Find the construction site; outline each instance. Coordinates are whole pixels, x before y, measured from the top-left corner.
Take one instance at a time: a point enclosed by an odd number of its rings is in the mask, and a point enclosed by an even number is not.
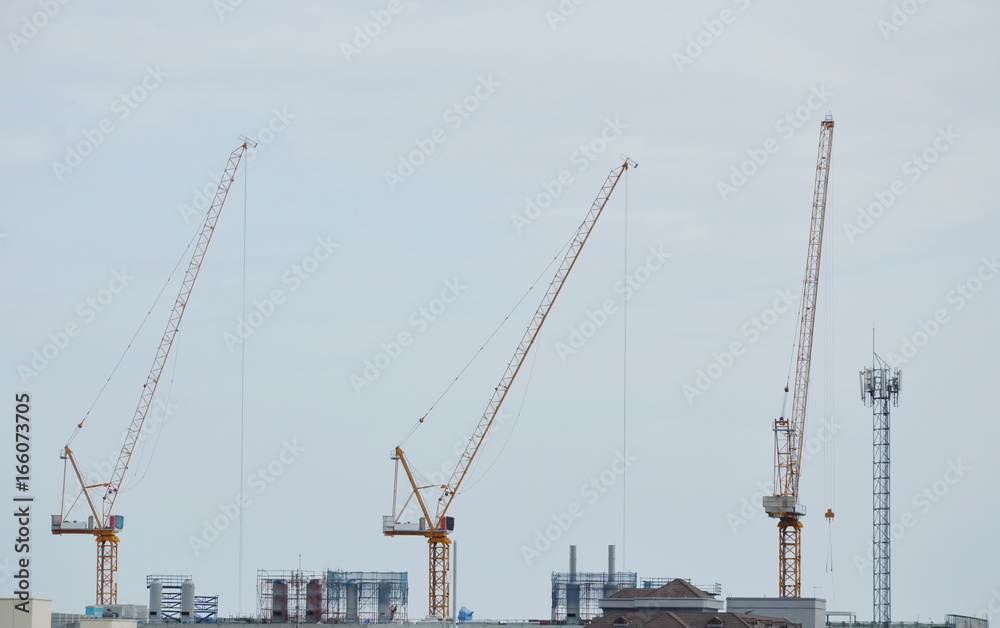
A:
[[[890,410],[899,404],[902,372],[874,353],[870,365],[858,365],[861,401],[872,410],[872,619],[857,621],[857,612],[826,608],[825,598],[805,596],[802,580],[802,520],[807,512],[800,499],[807,411],[835,121],[829,115],[820,123],[812,201],[809,206],[806,259],[792,357],[794,375],[785,387],[781,413],[767,429],[773,431],[774,494],[762,496],[762,509],[777,525],[775,588],[768,597],[725,596],[721,583],[694,584],[687,578],[618,570],[615,545],[608,546],[607,571],[579,571],[576,545],[561,545],[569,554],[569,570],[551,573],[551,592],[538,591],[537,600],[551,599],[548,616],[529,620],[482,619],[457,601],[463,582],[451,537],[456,528],[451,506],[464,487],[547,318],[611,197],[638,164],[625,156],[606,176],[590,208],[564,248],[547,285],[540,284],[542,298],[477,421],[443,480],[429,483],[401,446],[426,420],[425,412],[391,454],[395,470],[390,514],[381,516],[383,537],[415,536],[428,546],[427,587],[411,600],[408,571],[280,570],[256,568],[256,608],[251,616],[221,616],[218,594],[203,594],[197,575],[145,575],[148,604],[119,604],[119,553],[145,541],[126,537],[118,499],[150,412],[218,220],[243,158],[256,143],[247,137],[231,152],[188,258],[180,287],[114,466],[107,476],[95,482],[78,461],[78,453],[66,443],[61,454],[65,467],[61,512],[51,515],[51,534],[96,540],[95,600],[79,612],[53,612],[51,600],[10,598],[0,601],[0,626],[16,628],[120,628],[182,624],[271,625],[284,628],[306,624],[491,625],[590,625],[596,628],[886,628],[988,628],[988,622],[967,608],[966,614],[947,615],[943,622],[900,621],[891,614]],[[831,507],[820,517],[830,523],[836,515]],[[377,522],[379,513],[362,513],[363,517]],[[726,576],[724,564],[716,562],[720,577]],[[17,613],[27,601],[33,612]],[[133,580],[143,576],[128,572],[121,576]]]
[[[147,575],[148,605],[118,604],[118,554],[123,521],[116,506],[119,490],[141,434],[217,222],[245,152],[255,144],[246,138],[231,154],[192,251],[184,277],[115,465],[106,483],[86,480],[72,448],[65,446],[64,512],[52,515],[52,534],[91,537],[97,542],[96,601],[82,613],[52,613],[49,601],[30,599],[34,612],[22,619],[14,610],[18,598],[7,600],[0,616],[12,619],[14,628],[121,628],[132,625],[161,626],[177,623],[226,623],[232,625],[372,624],[489,625],[463,606],[456,608],[455,593],[461,581],[453,572],[450,509],[533,346],[548,315],[621,177],[638,165],[628,158],[611,170],[573,237],[486,407],[445,483],[429,484],[421,480],[400,445],[391,456],[396,466],[391,514],[383,517],[382,532],[385,536],[415,536],[425,540],[429,549],[427,611],[411,609],[407,572],[258,570],[256,611],[253,617],[220,617],[218,595],[199,595],[192,575]],[[575,545],[569,547],[569,571],[551,573],[551,616],[523,624],[589,624],[596,627],[717,628],[726,625],[762,628],[988,628],[986,620],[951,614],[942,625],[894,621],[891,615],[890,570],[889,409],[898,404],[901,374],[876,355],[860,372],[861,399],[873,409],[873,618],[859,623],[855,614],[827,610],[824,599],[802,596],[800,520],[805,514],[799,495],[808,393],[834,124],[830,115],[821,123],[805,270],[793,358],[795,373],[780,416],[774,420],[774,494],[762,499],[765,514],[778,521],[778,589],[774,597],[722,597],[721,584],[693,585],[686,579],[616,570],[615,546],[609,546],[607,572],[578,571]],[[844,614],[850,621],[831,621]]]

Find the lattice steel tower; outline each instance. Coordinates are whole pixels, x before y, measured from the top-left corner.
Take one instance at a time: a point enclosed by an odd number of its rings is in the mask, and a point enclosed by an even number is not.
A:
[[[877,354],[873,354],[873,365],[860,372],[861,396],[866,406],[873,407],[873,627],[878,628],[890,628],[890,553],[891,533],[890,510],[890,442],[889,438],[890,416],[889,405],[898,406],[901,371],[889,367]]]

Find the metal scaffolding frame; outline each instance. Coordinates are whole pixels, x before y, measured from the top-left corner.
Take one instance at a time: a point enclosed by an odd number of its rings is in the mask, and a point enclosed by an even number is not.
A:
[[[192,579],[191,575],[147,575],[147,590],[155,579],[161,583],[161,618],[166,621],[182,622],[182,590],[184,582]],[[218,595],[210,596],[194,595],[192,623],[216,623],[218,619]]]
[[[323,575],[299,570],[284,571],[271,571],[258,569],[258,615],[261,620],[268,623],[315,623],[324,621]],[[320,599],[315,599],[318,590]]]
[[[407,622],[408,594],[408,572],[360,572],[326,571],[326,588],[328,615],[333,622],[392,623],[398,624]]]
[[[603,572],[553,572],[551,577],[552,589],[552,621],[566,621],[570,603],[575,599],[579,604],[579,612],[574,621],[585,622],[601,615],[600,600],[624,588],[636,588],[637,572],[617,572],[610,574]]]
[[[327,570],[323,572],[289,571],[269,571],[261,569],[258,573],[258,618],[265,623],[364,623],[402,624],[408,622],[408,578],[406,572],[351,572]]]

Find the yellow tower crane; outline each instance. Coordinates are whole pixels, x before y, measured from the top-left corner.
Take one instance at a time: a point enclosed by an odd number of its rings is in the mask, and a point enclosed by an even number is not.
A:
[[[552,306],[617,183],[629,167],[635,168],[637,164],[627,158],[622,165],[612,169],[593,204],[576,232],[560,265],[491,398],[455,468],[447,484],[420,486],[402,448],[397,445],[392,456],[396,463],[393,498],[393,514],[383,517],[383,533],[388,536],[410,535],[427,537],[429,547],[429,614],[435,616],[448,618],[450,609],[450,593],[448,579],[451,541],[448,537],[454,528],[454,519],[446,515],[510,389],[538,335]],[[413,491],[397,511],[397,490],[400,464]],[[419,523],[399,521],[414,497],[422,514]],[[433,491],[437,498],[436,509],[432,514],[423,495],[424,491]]]
[[[783,408],[781,417],[775,420],[773,426],[775,440],[774,495],[762,498],[764,510],[770,517],[778,519],[779,541],[779,597],[799,598],[801,591],[801,517],[805,515],[805,509],[799,502],[799,482],[801,473],[802,447],[805,423],[824,225],[834,122],[830,115],[821,124],[806,268],[800,305],[800,316],[795,353],[796,367],[790,418],[785,418]],[[790,388],[785,384],[786,399]],[[826,517],[832,517],[834,513],[828,512]]]
[[[52,515],[52,534],[93,535],[97,542],[96,604],[101,605],[117,604],[118,532],[123,526],[123,516],[114,514],[114,506],[145,420],[150,409],[159,380],[174,341],[222,208],[242,157],[248,146],[256,146],[253,142],[245,139],[231,154],[212,203],[203,222],[178,295],[153,361],[111,477],[107,482],[89,484],[80,469],[73,451],[66,445],[60,457],[64,460],[63,492],[60,515]],[[67,519],[83,496],[90,511],[87,522]],[[70,465],[80,488],[71,502],[68,498],[66,477]],[[103,492],[98,508],[96,492]],[[74,436],[85,424],[81,421],[74,432]]]

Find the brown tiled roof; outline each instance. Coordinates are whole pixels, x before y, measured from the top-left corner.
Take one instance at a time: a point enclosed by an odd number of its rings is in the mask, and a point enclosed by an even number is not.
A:
[[[627,628],[801,628],[800,624],[794,624],[785,619],[735,613],[721,612],[717,613],[695,612],[633,612],[613,613],[593,619],[588,628],[620,628],[623,622],[627,622]]]
[[[623,589],[615,593],[610,597],[628,599],[648,597],[661,598],[705,598],[712,599],[713,596],[682,579],[675,579],[664,585],[656,589],[648,588],[631,588]]]

